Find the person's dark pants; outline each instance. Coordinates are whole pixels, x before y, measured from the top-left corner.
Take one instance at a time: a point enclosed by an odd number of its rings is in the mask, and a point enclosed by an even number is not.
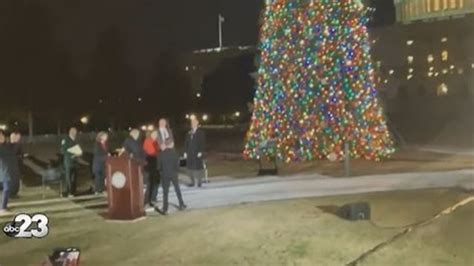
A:
[[[200,187],[201,187],[202,183],[202,179],[204,174],[204,170],[188,169],[189,175],[191,179],[191,183],[192,182],[190,186],[192,187],[196,185],[196,179],[197,181],[197,186]]]
[[[158,193],[158,188],[159,184],[158,179],[158,171],[155,169],[147,169],[144,171],[144,175],[146,186],[146,188],[144,198],[145,202],[143,203],[151,205],[156,202],[157,197]]]
[[[9,196],[10,190],[10,182],[8,179],[4,179],[2,183],[3,187],[2,200],[0,208],[0,210],[4,210],[7,208]]]
[[[144,198],[144,203],[147,204],[151,205],[155,203],[157,199],[159,182],[159,173],[157,169],[157,157],[155,156],[147,156],[146,158],[147,164],[144,168],[144,183],[146,187]]]
[[[18,175],[12,175],[10,181],[10,186],[9,197],[16,197],[18,194],[20,186],[20,176]]]
[[[76,168],[73,163],[65,162],[64,166],[65,174],[65,189],[66,187],[65,194],[66,196],[71,195],[75,195],[76,193]]]
[[[166,213],[168,209],[168,196],[170,184],[172,182],[179,202],[179,206],[184,206],[184,203],[180,189],[179,184],[178,178],[176,177],[171,178],[162,176],[161,178],[161,182],[163,190],[163,206],[162,211]]]
[[[95,183],[94,188],[94,192],[98,193],[102,193],[104,190],[105,173],[105,169],[96,169],[94,172],[94,179]]]

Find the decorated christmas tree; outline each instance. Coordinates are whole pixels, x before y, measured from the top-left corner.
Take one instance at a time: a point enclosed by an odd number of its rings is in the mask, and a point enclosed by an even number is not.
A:
[[[259,50],[260,54],[253,114],[244,152],[246,158],[256,159],[264,157],[274,157],[287,162],[320,159],[338,160],[344,158],[344,144],[348,144],[351,157],[378,160],[390,156],[394,151],[391,135],[388,129],[383,111],[377,96],[377,80],[370,54],[370,42],[366,25],[368,21],[368,9],[358,0],[267,0],[261,23]],[[274,143],[273,148],[261,150],[270,143]]]

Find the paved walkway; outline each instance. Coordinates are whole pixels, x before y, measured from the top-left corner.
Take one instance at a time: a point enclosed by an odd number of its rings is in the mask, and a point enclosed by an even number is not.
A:
[[[417,146],[416,148],[419,150],[423,151],[439,153],[451,154],[462,155],[474,156],[474,148],[470,147],[460,147],[440,146]]]
[[[459,187],[467,189],[474,189],[474,170],[462,170],[460,171],[425,173],[414,173],[381,175],[346,178],[332,178],[315,174],[303,176],[287,177],[271,177],[255,178],[244,180],[234,180],[208,184],[203,189],[183,189],[184,197],[190,209],[208,208],[254,202],[312,197],[363,193],[402,190],[408,190],[432,188]],[[175,196],[171,195],[171,201],[175,201]]]
[[[182,187],[184,198],[189,209],[200,209],[227,206],[245,203],[312,197],[329,196],[375,192],[437,188],[460,187],[470,190],[474,189],[474,169],[457,171],[425,173],[414,173],[379,175],[344,178],[334,178],[316,174],[281,177],[260,177],[244,179],[228,179],[224,178],[205,185],[202,189]],[[24,202],[12,203],[11,207],[21,209],[25,207],[41,208],[45,211],[61,202],[70,202],[72,199],[62,198],[33,202]],[[92,200],[97,204],[97,196],[84,196],[73,199],[74,201],[85,202]],[[173,190],[171,187],[170,202],[172,203],[177,201]],[[105,204],[104,198],[101,203]],[[162,196],[160,188],[160,197]]]

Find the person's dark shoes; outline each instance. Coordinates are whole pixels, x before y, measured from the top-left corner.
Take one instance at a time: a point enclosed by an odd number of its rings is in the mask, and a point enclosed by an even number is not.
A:
[[[195,185],[196,184],[192,183],[187,186],[189,187],[194,187]]]
[[[199,182],[198,187],[201,188],[202,186],[201,182],[200,184]]]
[[[188,207],[184,204],[181,204],[178,208],[178,210],[183,211]]]
[[[158,208],[159,207],[155,207],[155,211],[162,215],[167,215],[167,210],[163,210]]]

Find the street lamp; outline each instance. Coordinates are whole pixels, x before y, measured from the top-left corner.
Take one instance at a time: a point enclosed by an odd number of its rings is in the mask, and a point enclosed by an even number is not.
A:
[[[236,117],[240,117],[241,113],[240,115],[240,112],[236,111],[238,112],[235,112],[234,116]]]
[[[205,122],[208,121],[209,118],[207,114],[205,114],[202,116],[202,120]]]

